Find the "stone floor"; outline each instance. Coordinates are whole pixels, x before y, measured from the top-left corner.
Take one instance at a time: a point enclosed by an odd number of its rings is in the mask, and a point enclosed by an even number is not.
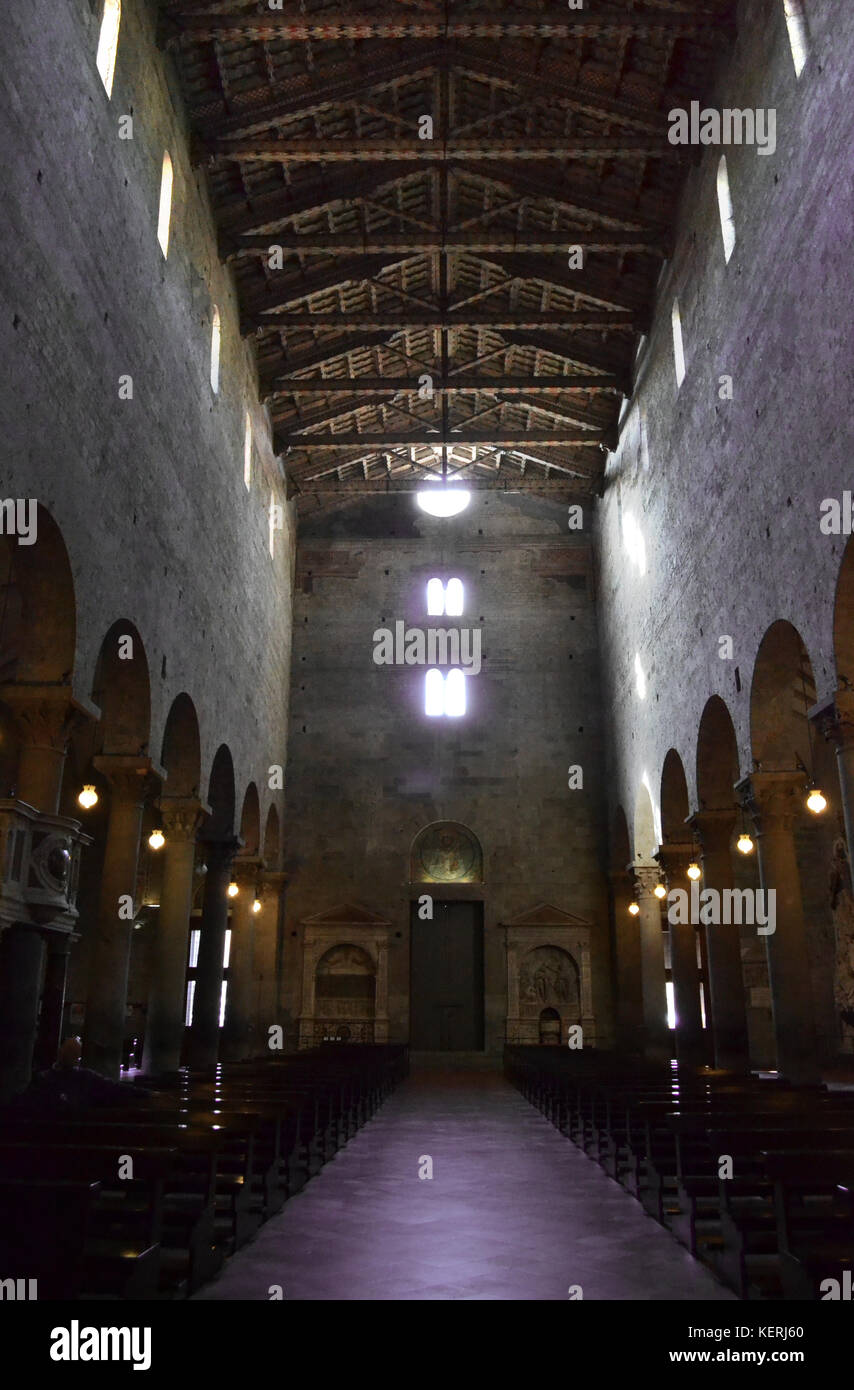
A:
[[[580,1285],[586,1300],[726,1300],[734,1298],[623,1191],[522,1098],[498,1073],[418,1070],[329,1164],[227,1264],[218,1279],[194,1296],[204,1300],[266,1300],[275,1284],[288,1300],[567,1300],[570,1286]],[[418,1178],[425,1155],[432,1159],[433,1179]]]

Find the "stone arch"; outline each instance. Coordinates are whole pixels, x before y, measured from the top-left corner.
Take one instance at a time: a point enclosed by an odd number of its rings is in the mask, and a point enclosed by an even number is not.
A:
[[[666,754],[662,771],[660,800],[662,837],[665,841],[680,842],[691,836],[684,822],[689,814],[689,806],[687,782],[683,762],[678,752],[671,748]]]
[[[737,739],[734,724],[728,708],[719,695],[713,695],[707,702],[702,713],[697,737],[696,767],[699,808],[707,810],[728,808],[734,801],[734,786],[739,776],[739,765]]]
[[[221,744],[214,757],[210,774],[206,799],[212,810],[207,828],[207,837],[219,839],[229,838],[233,834],[235,813],[235,782],[233,760],[227,744]]]
[[[163,737],[160,761],[167,773],[166,791],[169,796],[184,797],[198,797],[201,775],[201,750],[199,725],[195,707],[189,695],[182,692],[173,701],[168,714]]]
[[[621,805],[617,805],[612,822],[611,841],[611,868],[613,872],[620,872],[624,870],[632,858],[631,843],[626,815]]]
[[[242,853],[247,856],[258,856],[260,847],[260,806],[257,785],[253,781],[248,784],[243,800],[240,825],[240,836],[244,843]]]
[[[36,538],[33,544],[19,545],[17,535],[3,534],[0,538],[0,683],[12,681],[71,684],[76,650],[76,605],[74,584],[68,553],[59,527],[45,507],[39,503],[34,510]]]
[[[410,881],[415,882],[438,882],[483,883],[483,853],[479,840],[470,829],[461,823],[453,821],[436,821],[423,828],[413,840],[410,856]]]
[[[151,708],[149,668],[142,638],[134,624],[125,618],[113,623],[102,642],[95,670],[92,698],[101,711],[98,733],[99,752],[109,755],[140,757],[148,753],[150,734]]]
[[[267,868],[272,870],[278,868],[280,852],[280,831],[278,810],[275,805],[271,805],[268,811],[265,825],[263,847],[263,857]]]
[[[854,689],[854,537],[846,545],[838,575],[834,605],[833,626],[834,650],[838,682],[845,689]]]
[[[761,641],[754,666],[750,696],[751,745],[753,759],[765,769],[792,769],[798,757],[809,767],[809,735],[807,711],[816,701],[816,685],[813,666],[805,645],[797,629],[786,620],[778,620],[769,627]]]
[[[558,1045],[562,1042],[561,1033],[561,1016],[556,1008],[548,1007],[541,1010],[539,1017],[539,1045]]]

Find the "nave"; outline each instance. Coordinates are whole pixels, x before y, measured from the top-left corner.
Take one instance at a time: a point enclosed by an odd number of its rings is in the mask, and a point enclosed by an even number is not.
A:
[[[387,1301],[567,1301],[572,1286],[580,1286],[584,1300],[731,1300],[734,1296],[645,1214],[644,1209],[533,1109],[497,1070],[440,1070],[434,1065],[413,1071],[374,1117],[311,1183],[230,1260],[216,1279],[194,1296],[200,1300],[265,1300],[278,1284],[285,1299]],[[419,1178],[426,1157],[432,1159],[432,1178]]]

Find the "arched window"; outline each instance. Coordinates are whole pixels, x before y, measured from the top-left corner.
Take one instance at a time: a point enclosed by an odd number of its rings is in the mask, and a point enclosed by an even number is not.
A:
[[[429,579],[427,586],[427,611],[429,616],[440,616],[444,614],[451,616],[457,616],[463,614],[464,600],[464,588],[461,580],[457,578],[451,578],[445,585],[438,577]]]
[[[685,377],[686,371],[683,338],[682,334],[681,315],[678,300],[674,300],[672,311],[672,326],[674,350],[674,356],[677,385],[680,388]]]
[[[717,177],[717,192],[726,263],[730,260],[736,241],[736,232],[726,156],[722,155],[719,163]]]
[[[220,368],[221,332],[220,313],[218,307],[214,304],[212,326],[210,379],[212,390],[216,395],[219,390]]]
[[[248,410],[245,415],[244,454],[244,481],[246,489],[250,490],[251,486],[252,472],[252,444],[253,440],[251,419]]]
[[[168,151],[164,153],[162,166],[158,222],[158,240],[165,257],[168,257],[171,215],[173,182],[173,168],[171,158]]]
[[[784,0],[784,11],[793,61],[797,77],[800,77],[806,63],[809,48],[803,0]]]
[[[96,66],[108,96],[111,96],[114,78],[121,13],[121,0],[105,0],[102,16],[96,59]]]
[[[425,713],[432,717],[460,717],[466,713],[465,673],[460,668],[452,668],[445,675],[435,667],[427,671],[425,678]]]

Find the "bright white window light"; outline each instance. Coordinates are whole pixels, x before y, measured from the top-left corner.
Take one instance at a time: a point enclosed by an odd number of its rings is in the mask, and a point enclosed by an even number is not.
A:
[[[232,933],[231,929],[227,929],[225,935],[223,961],[223,969],[227,969],[229,964],[231,943]]]
[[[419,506],[424,511],[436,517],[447,518],[459,514],[468,506],[471,499],[470,492],[443,478],[441,474],[429,474],[425,481],[432,483],[445,483],[443,487],[435,487],[420,491],[415,495]]]
[[[187,990],[185,1016],[185,1027],[192,1027],[194,1007],[194,998],[196,985],[196,981],[190,981],[187,986]]]
[[[162,165],[157,235],[164,257],[168,257],[171,216],[173,183],[173,168],[171,158],[168,151],[164,153]]]
[[[219,1016],[219,1026],[221,1029],[224,1025],[226,1010],[226,1002],[227,998],[228,982],[223,979],[221,987],[221,994]]]
[[[201,930],[193,930],[190,935],[189,968],[194,970],[198,964]]]
[[[271,490],[269,507],[268,530],[269,551],[271,558],[275,559],[275,535],[277,527],[277,505],[275,499],[275,495]]]
[[[646,572],[646,550],[644,538],[641,529],[634,516],[629,512],[623,512],[622,525],[624,547],[630,560],[642,577]]]
[[[439,616],[444,614],[445,608],[445,590],[441,579],[433,577],[429,580],[427,586],[427,613],[431,616]]]
[[[252,444],[253,440],[251,419],[249,413],[246,411],[245,420],[244,445],[244,483],[247,490],[251,489],[252,463]]]
[[[445,712],[445,701],[444,678],[441,671],[434,668],[427,671],[425,678],[425,715],[432,717],[442,716]]]
[[[458,667],[450,670],[445,678],[444,691],[445,714],[450,717],[462,717],[466,711],[466,694],[465,675]]]
[[[803,4],[803,0],[784,0],[784,12],[796,75],[799,79],[806,63],[809,49]]]
[[[734,215],[726,156],[722,155],[719,163],[717,177],[717,192],[726,263],[729,262],[736,243],[736,235]]]
[[[636,652],[634,663],[634,667],[637,693],[641,700],[645,699],[647,689],[646,680],[641,661],[640,655]]]
[[[445,613],[450,616],[457,616],[463,614],[464,596],[464,590],[462,582],[459,578],[451,578],[447,583],[445,595]]]
[[[674,300],[672,311],[672,325],[675,367],[678,388],[682,386],[686,373],[685,359],[680,310],[678,300]]]
[[[675,1008],[674,986],[672,982],[666,982],[667,1023],[669,1030],[676,1029],[677,1019]]]
[[[99,36],[99,40],[96,58],[96,66],[108,96],[111,96],[114,78],[121,14],[121,0],[105,0]]]
[[[216,395],[219,391],[220,369],[221,333],[221,324],[219,308],[214,304],[211,340],[211,355],[210,376],[211,388]]]

